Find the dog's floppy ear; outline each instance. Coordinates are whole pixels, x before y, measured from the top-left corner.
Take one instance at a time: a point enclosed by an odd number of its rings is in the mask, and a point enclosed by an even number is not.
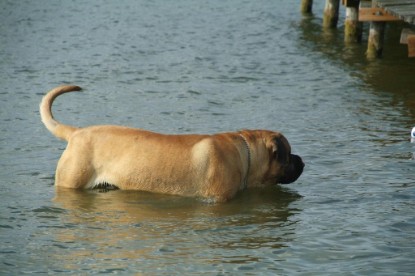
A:
[[[284,138],[280,137],[274,137],[273,141],[272,150],[272,157],[279,162],[279,163],[284,164],[288,162],[288,157],[289,153],[287,148],[285,144],[282,140]]]

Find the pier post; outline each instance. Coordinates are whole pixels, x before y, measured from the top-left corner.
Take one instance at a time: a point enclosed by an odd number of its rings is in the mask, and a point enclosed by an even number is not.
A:
[[[301,12],[304,14],[308,14],[312,13],[312,10],[313,0],[302,0],[301,5]]]
[[[360,0],[350,0],[346,1],[346,8],[345,31],[344,41],[347,43],[361,42],[362,36],[362,23],[359,22],[359,12]]]
[[[385,21],[380,21],[374,20],[376,21],[371,21],[370,25],[368,42],[368,46],[366,54],[367,58],[370,59],[380,58],[382,56],[384,40],[384,36],[386,23]],[[377,5],[376,1],[372,1],[372,8],[376,8],[378,6]]]
[[[340,0],[326,0],[325,9],[324,7],[323,26],[325,28],[336,28],[337,26],[339,15],[339,8]]]
[[[386,22],[371,22],[370,27],[368,42],[368,46],[366,54],[368,59],[380,58],[382,55],[383,49],[384,37]]]

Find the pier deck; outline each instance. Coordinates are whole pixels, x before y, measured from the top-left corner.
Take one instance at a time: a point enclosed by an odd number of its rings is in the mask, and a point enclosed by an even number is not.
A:
[[[415,0],[376,0],[377,4],[380,8],[382,8],[388,13],[406,22],[411,24],[415,24]]]

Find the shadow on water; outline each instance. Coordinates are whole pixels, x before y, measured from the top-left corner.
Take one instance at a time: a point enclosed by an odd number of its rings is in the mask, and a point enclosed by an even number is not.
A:
[[[65,254],[61,249],[55,257],[73,265],[83,263],[84,256],[94,256],[94,258],[115,258],[119,260],[143,259],[151,267],[151,261],[161,257],[166,258],[187,258],[198,259],[198,264],[241,263],[250,262],[253,255],[249,250],[260,248],[277,248],[285,247],[296,224],[289,218],[300,211],[289,206],[302,196],[284,187],[277,186],[268,188],[247,190],[230,202],[221,204],[212,204],[199,199],[156,194],[143,192],[118,190],[104,193],[63,189],[56,189],[55,207],[64,211],[60,214],[61,225],[54,233],[56,243],[62,247],[70,249]],[[218,253],[212,255],[212,251]],[[195,252],[201,252],[194,256]],[[157,260],[154,266],[158,265]]]
[[[135,222],[169,218],[182,219],[187,219],[200,216],[211,217],[221,217],[242,214],[248,215],[258,211],[277,217],[282,221],[286,221],[290,215],[291,211],[289,207],[290,203],[302,197],[296,193],[282,186],[276,186],[260,189],[249,189],[240,194],[234,199],[226,203],[209,203],[202,199],[184,197],[150,193],[146,192],[117,190],[108,192],[100,192],[93,190],[86,191],[61,188],[56,188],[56,194],[54,201],[70,212],[97,213],[104,215],[99,221],[106,220],[111,223],[113,217],[109,216],[105,218],[106,215],[115,212],[127,214],[121,220],[125,219],[125,222]]]

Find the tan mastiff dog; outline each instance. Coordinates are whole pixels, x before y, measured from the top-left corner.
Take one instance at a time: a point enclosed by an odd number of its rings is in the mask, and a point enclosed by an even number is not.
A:
[[[50,91],[42,100],[40,107],[41,119],[48,130],[57,137],[66,140],[68,144],[58,163],[55,178],[55,186],[80,189],[107,188],[114,188],[146,191],[187,196],[198,196],[222,202],[233,198],[237,192],[249,188],[280,183],[284,184],[293,182],[301,175],[304,165],[300,157],[292,154],[290,146],[286,138],[281,133],[264,130],[247,130],[209,135],[166,135],[139,129],[107,125],[78,128],[59,123],[53,118],[51,107],[55,98],[64,93],[82,90],[77,86],[60,86]]]

